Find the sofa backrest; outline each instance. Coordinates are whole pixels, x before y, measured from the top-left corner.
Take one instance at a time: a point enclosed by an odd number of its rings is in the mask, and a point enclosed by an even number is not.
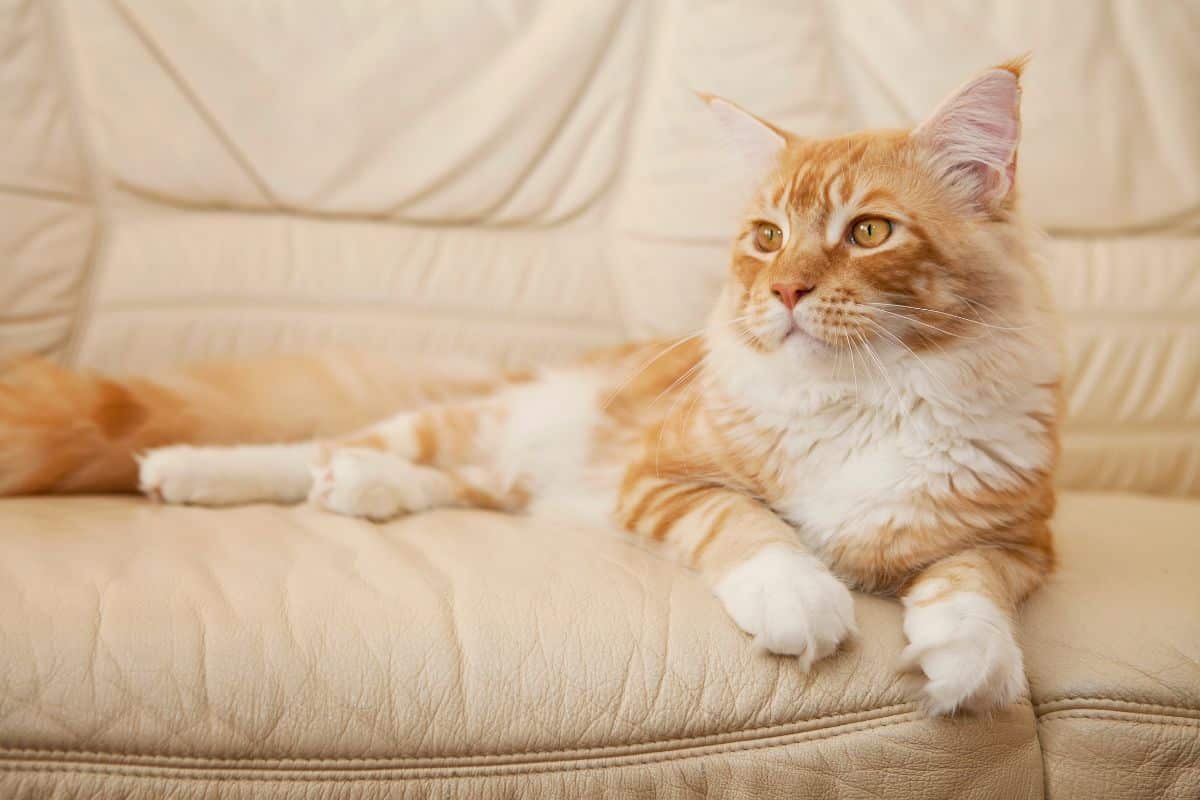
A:
[[[732,160],[691,88],[723,94],[797,132],[824,135],[856,128],[912,124],[974,71],[1030,50],[1034,57],[1027,73],[1020,183],[1026,212],[1050,234],[1050,279],[1067,320],[1069,409],[1062,482],[1072,487],[1200,494],[1200,92],[1200,51],[1190,39],[1195,5],[991,0],[967,4],[857,0],[853,3],[689,2],[399,0],[332,5],[295,0],[25,1],[0,8],[0,337],[0,354],[36,350],[78,365],[124,370],[154,369],[186,359],[343,343],[392,348],[396,354],[454,352],[521,360],[561,357],[628,337],[699,328],[722,272],[741,201]]]

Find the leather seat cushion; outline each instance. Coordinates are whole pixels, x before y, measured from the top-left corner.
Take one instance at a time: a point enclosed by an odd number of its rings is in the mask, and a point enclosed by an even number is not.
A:
[[[1020,704],[990,719],[927,720],[911,700],[916,684],[893,668],[902,642],[898,603],[875,597],[856,598],[862,635],[845,651],[804,676],[792,661],[756,651],[727,619],[699,579],[614,534],[478,512],[442,511],[379,526],[299,508],[255,507],[218,511],[154,506],[132,498],[17,499],[0,504],[0,789],[124,796],[136,787],[149,795],[199,796],[218,778],[250,796],[292,797],[333,780],[376,796],[381,785],[399,797],[421,777],[473,797],[503,794],[522,778],[552,794],[648,793],[656,787],[759,786],[767,797],[801,792],[839,797],[865,792],[953,797],[1042,795],[1042,768],[1035,714],[1039,714],[1048,780],[1061,797],[1083,797],[1106,779],[1097,750],[1120,766],[1138,758],[1137,778],[1166,797],[1196,788],[1196,734],[1200,725],[1199,503],[1115,496],[1067,495],[1059,517],[1062,570],[1024,609],[1023,630],[1035,706]],[[1111,736],[1112,726],[1137,726],[1137,736]]]
[[[1003,785],[1012,797],[1040,797],[1042,779],[1032,708],[1020,704],[992,719],[928,720],[911,700],[914,684],[893,669],[902,641],[898,603],[859,596],[860,639],[843,653],[803,675],[794,661],[757,651],[729,621],[699,578],[609,532],[580,530],[479,512],[436,512],[381,526],[312,511],[264,506],[219,511],[155,506],[133,498],[33,498],[0,501],[0,796],[47,796],[56,791],[99,797],[201,796],[219,778],[227,796],[293,797],[338,780],[345,796],[402,796],[419,777],[470,797],[505,795],[522,776],[552,796],[634,796],[661,788],[755,791],[760,796],[839,796],[870,792],[952,797],[991,797]]]
[[[1048,797],[1087,798],[1111,796],[1118,785],[1121,798],[1200,798],[1200,503],[1112,494],[1069,495],[1061,505],[1057,521],[1061,567],[1048,585],[1032,596],[1023,609],[1022,626],[1026,662],[1045,761]]]

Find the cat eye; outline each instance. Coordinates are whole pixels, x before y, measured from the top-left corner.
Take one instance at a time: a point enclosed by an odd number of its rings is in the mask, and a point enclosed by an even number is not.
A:
[[[755,237],[755,244],[758,250],[767,253],[776,252],[782,247],[783,237],[783,233],[780,227],[771,223],[761,222],[756,224]]]
[[[878,247],[891,236],[892,226],[888,220],[881,218],[863,218],[852,224],[849,238],[854,244],[868,249]]]

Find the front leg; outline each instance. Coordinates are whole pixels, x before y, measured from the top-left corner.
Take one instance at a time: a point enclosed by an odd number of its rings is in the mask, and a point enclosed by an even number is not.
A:
[[[361,517],[380,522],[402,515],[442,507],[458,507],[515,512],[523,509],[528,500],[528,494],[520,482],[505,478],[504,474],[494,469],[468,466],[455,469],[440,469],[407,461],[389,452],[362,448],[340,447],[327,452],[321,462],[312,468],[313,480],[309,500],[313,505],[342,515]]]
[[[847,636],[856,632],[853,599],[848,589],[817,559],[801,547],[792,528],[762,504],[747,495],[725,487],[660,478],[635,468],[623,486],[617,516],[626,529],[663,543],[680,562],[701,572],[735,623],[770,652],[797,656],[806,672],[815,661],[830,655]]]
[[[258,502],[295,503],[304,499],[310,487],[310,462],[318,451],[318,446],[312,442],[294,444],[198,447],[186,445],[175,445],[153,449],[138,457],[140,490],[153,499],[172,504],[190,504],[206,506],[226,506]]]
[[[310,503],[337,513],[382,521],[401,515],[439,507],[464,507],[513,512],[523,510],[530,499],[522,476],[516,469],[502,469],[495,454],[503,448],[503,427],[510,409],[504,396],[484,400],[433,406],[418,412],[403,414],[330,444],[314,466]]]
[[[1014,634],[1013,617],[1018,603],[1041,583],[1054,565],[1048,530],[1044,535],[1031,537],[1032,544],[973,548],[938,561],[921,572],[902,594],[905,608],[904,631],[910,643],[902,658],[909,666],[918,666],[928,678],[924,691],[932,713],[949,714],[960,708],[982,713],[1017,701],[1027,690],[1022,655]]]

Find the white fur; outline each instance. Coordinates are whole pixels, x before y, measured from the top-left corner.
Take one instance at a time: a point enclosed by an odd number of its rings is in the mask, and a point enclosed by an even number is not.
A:
[[[215,447],[172,446],[151,450],[139,459],[139,484],[142,492],[168,503],[219,506],[256,502],[294,503],[303,500],[309,490],[310,478],[308,464],[316,452],[316,446],[311,444],[257,446]]]
[[[564,519],[591,525],[608,525],[615,505],[621,465],[607,470],[592,464],[593,433],[600,419],[600,405],[604,400],[602,386],[594,372],[584,369],[566,369],[546,372],[538,381],[517,386],[503,394],[510,415],[498,436],[493,456],[505,481],[510,483],[520,477],[525,480],[532,496],[529,512],[534,515]]]
[[[453,493],[448,478],[437,470],[412,464],[394,455],[373,450],[344,448],[334,451],[327,465],[312,468],[312,486],[308,500],[317,506],[336,513],[381,521],[403,514],[417,512],[448,503]]]
[[[807,671],[815,661],[830,655],[847,636],[856,632],[852,594],[819,561],[795,548],[777,544],[765,547],[733,569],[716,584],[714,592],[739,627],[755,637],[755,641],[771,652],[798,656],[802,669]]]
[[[865,183],[858,187],[847,201],[843,202],[841,188],[843,181],[842,175],[838,175],[832,181],[829,192],[832,202],[825,228],[823,239],[826,247],[832,248],[838,245],[844,238],[851,222],[861,215],[861,204],[870,185]],[[870,251],[873,255],[894,244],[889,237],[888,242]],[[856,254],[852,250],[850,255]]]
[[[1011,621],[990,599],[974,592],[956,592],[926,606],[920,603],[945,589],[945,581],[929,581],[905,598],[904,631],[910,643],[901,657],[910,664],[918,665],[928,678],[924,691],[932,713],[949,714],[960,708],[984,712],[1010,704],[1026,693],[1026,684],[1021,651],[1014,638]]]
[[[876,358],[834,351],[794,335],[772,353],[754,353],[719,323],[733,315],[728,306],[718,307],[708,341],[711,378],[718,389],[752,414],[757,424],[781,433],[774,465],[788,492],[773,503],[776,510],[796,526],[803,539],[818,552],[834,541],[872,534],[884,527],[904,528],[936,521],[924,517],[928,497],[950,497],[953,492],[979,488],[982,479],[993,489],[1003,489],[1020,479],[1009,466],[1022,470],[1048,466],[1053,456],[1050,445],[1031,422],[1030,412],[1053,416],[1057,397],[1047,385],[1058,379],[1057,355],[1044,347],[1045,329],[998,330],[987,329],[918,357],[882,337],[870,342]]]

